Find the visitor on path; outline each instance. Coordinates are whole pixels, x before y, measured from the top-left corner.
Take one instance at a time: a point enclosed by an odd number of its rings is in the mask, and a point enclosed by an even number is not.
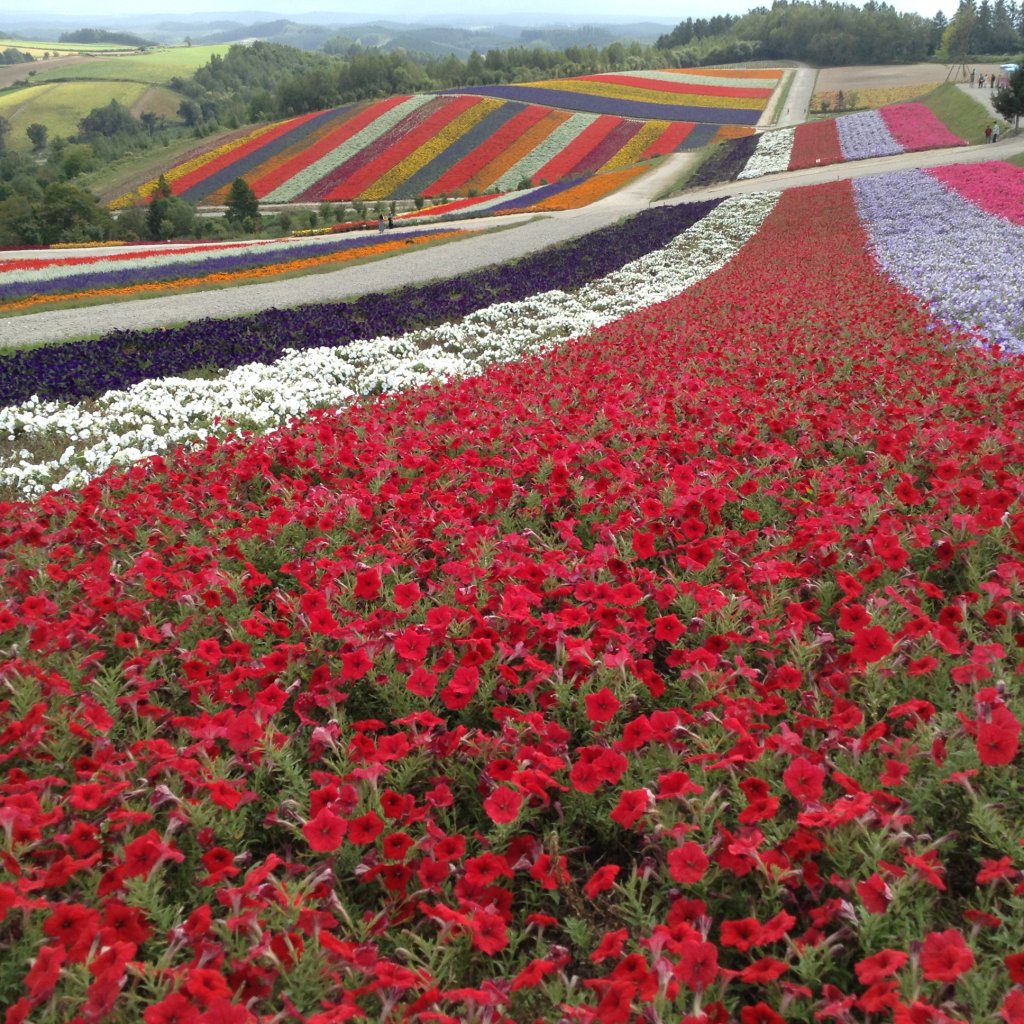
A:
[[[993,130],[992,126],[987,126],[985,130],[985,143],[991,143],[992,140]]]
[[[993,124],[992,133],[992,142],[994,143],[998,142],[999,137],[1000,129],[998,122]]]
[[[970,83],[971,87],[975,87],[976,69],[972,69],[970,73]]]
[[[378,221],[378,233],[383,233],[385,229],[385,224],[383,214],[380,214]],[[987,130],[987,136],[990,132],[990,130]]]
[[[394,225],[393,216],[389,214],[387,221],[387,226],[389,230],[393,229]]]

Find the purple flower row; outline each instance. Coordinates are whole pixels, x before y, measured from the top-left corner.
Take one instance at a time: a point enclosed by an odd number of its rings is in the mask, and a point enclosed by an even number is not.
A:
[[[1009,353],[1024,353],[1024,227],[984,211],[925,172],[910,170],[859,179],[854,184],[858,211],[866,227],[873,252],[881,267],[904,287],[930,305],[939,318],[952,327],[981,335],[982,342],[996,344]]]
[[[548,88],[519,85],[495,85],[449,90],[444,92],[495,97],[583,112],[618,116],[645,120],[689,121],[719,124],[735,124],[756,125],[761,115],[761,110],[720,107],[688,106],[616,99]]]
[[[845,115],[836,119],[839,144],[844,160],[858,160],[881,156],[901,154],[904,149],[893,136],[881,113],[877,109]]]

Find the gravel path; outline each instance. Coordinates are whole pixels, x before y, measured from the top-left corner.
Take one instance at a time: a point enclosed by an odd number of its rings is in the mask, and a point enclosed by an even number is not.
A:
[[[499,230],[330,272],[219,290],[62,310],[54,310],[0,319],[0,348],[97,336],[116,330],[155,328],[208,317],[221,318],[242,315],[264,309],[337,301],[371,292],[382,292],[441,278],[449,278],[512,259],[612,224],[648,205],[682,175],[694,154],[675,154],[616,194],[582,209],[528,217],[507,218],[462,222],[461,227]],[[1004,138],[996,147],[983,145],[900,155],[795,171],[691,191],[663,202],[675,203],[859,177],[893,170],[997,159],[1024,152],[1024,134]],[[808,76],[798,76],[799,97],[787,102],[787,108],[803,101]]]

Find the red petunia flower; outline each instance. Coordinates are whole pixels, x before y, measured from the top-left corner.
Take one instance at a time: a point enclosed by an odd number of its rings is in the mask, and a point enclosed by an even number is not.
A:
[[[920,962],[925,979],[929,980],[951,982],[974,966],[974,955],[959,931],[950,928],[940,932],[931,932],[925,937],[920,956]]]
[[[887,978],[902,968],[909,958],[907,953],[892,949],[885,949],[858,962],[855,966],[855,971],[860,982],[865,985],[869,985]]]
[[[508,824],[512,822],[518,817],[523,801],[522,793],[518,790],[508,786],[499,786],[485,800],[483,804],[484,809],[490,818],[497,824]]]
[[[694,841],[688,841],[668,852],[667,859],[671,878],[681,884],[693,884],[700,881],[704,876],[708,868],[710,861],[700,844]]]

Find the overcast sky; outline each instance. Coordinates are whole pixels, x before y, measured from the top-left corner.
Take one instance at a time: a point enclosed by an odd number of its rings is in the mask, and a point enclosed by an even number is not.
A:
[[[158,0],[141,7],[136,0],[109,0],[101,6],[90,0],[39,0],[30,7],[23,1],[15,0],[7,15],[0,15],[0,30],[10,15],[34,18],[51,14],[81,18],[91,26],[101,27],[106,15],[122,18],[145,12],[147,19],[164,12],[177,19],[189,14],[203,20],[223,13],[235,18],[239,12],[260,12],[260,16],[295,18],[298,11],[323,15],[322,21],[370,21],[383,18],[409,23],[420,21],[483,25],[502,21],[542,25],[568,22],[594,24],[628,21],[659,20],[673,25],[689,17],[708,17],[718,14],[741,14],[759,4],[754,0],[633,0],[625,4],[618,0],[561,0],[556,4],[526,2],[515,6],[504,0],[440,0],[435,4],[414,7],[396,0],[337,2],[298,4],[263,5],[249,0],[211,0],[205,5],[194,0]],[[895,0],[892,5],[899,11],[917,13],[930,18],[943,7],[940,0]],[[766,7],[772,0],[763,0]]]

